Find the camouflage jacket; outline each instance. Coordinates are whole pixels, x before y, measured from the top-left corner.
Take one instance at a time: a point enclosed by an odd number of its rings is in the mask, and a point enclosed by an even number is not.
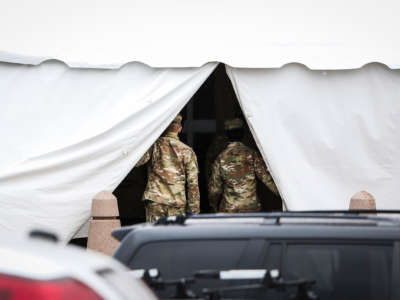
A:
[[[200,207],[200,200],[198,182],[198,168],[196,155],[190,147],[181,142],[176,134],[168,133],[159,138],[155,143],[144,155],[136,165],[139,166],[149,162],[147,165],[148,173],[148,182],[143,196],[143,200],[147,199],[159,203],[177,207],[186,207],[187,213],[199,213]],[[188,198],[186,201],[185,184],[187,184],[187,192]]]
[[[229,144],[225,150],[219,154],[212,167],[212,172],[208,188],[210,205],[215,211],[230,212],[254,212],[259,211],[261,207],[256,195],[256,176],[274,193],[278,195],[278,191],[268,170],[260,154],[240,142],[234,142]],[[219,206],[219,201],[222,194],[222,198]]]

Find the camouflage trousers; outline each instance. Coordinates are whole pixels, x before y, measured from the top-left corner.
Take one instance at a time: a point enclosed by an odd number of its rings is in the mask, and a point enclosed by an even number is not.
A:
[[[161,218],[164,218],[170,216],[184,216],[185,214],[185,207],[175,207],[151,201],[147,201],[145,202],[146,214],[146,222],[154,222]]]
[[[256,202],[246,203],[228,203],[223,201],[220,206],[219,211],[219,212],[224,213],[254,213],[259,212],[261,211],[261,207],[260,203]]]

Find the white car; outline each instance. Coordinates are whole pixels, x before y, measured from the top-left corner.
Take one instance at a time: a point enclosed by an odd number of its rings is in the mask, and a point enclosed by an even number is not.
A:
[[[120,300],[131,299],[150,300],[157,299],[142,281],[131,277],[124,266],[111,258],[94,252],[88,252],[81,248],[73,246],[66,246],[51,240],[51,234],[48,239],[44,232],[43,237],[15,236],[0,234],[0,300],[39,300],[77,299],[94,300],[105,299]]]

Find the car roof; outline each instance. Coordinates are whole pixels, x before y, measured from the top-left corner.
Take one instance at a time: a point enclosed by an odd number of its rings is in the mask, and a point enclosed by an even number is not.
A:
[[[143,224],[119,228],[113,232],[113,236],[120,240],[134,232],[136,237],[146,236],[150,239],[170,239],[183,238],[232,237],[263,238],[267,237],[272,238],[336,238],[381,239],[398,239],[400,235],[400,220],[397,218],[366,215],[356,215],[316,213],[287,213],[237,214],[233,215],[225,214],[198,215],[190,218],[172,218],[153,224]]]
[[[358,226],[353,224],[349,224],[345,226],[333,224],[328,225],[324,224],[281,224],[277,226],[273,226],[264,224],[238,223],[231,223],[227,224],[217,223],[209,223],[207,224],[196,224],[161,226],[144,227],[138,228],[128,235],[145,241],[187,239],[205,239],[213,237],[218,238],[259,238],[282,239],[347,239],[400,239],[400,231],[398,227],[368,226]]]
[[[66,246],[61,243],[49,241],[45,239],[35,238],[30,238],[24,234],[8,234],[2,233],[0,236],[0,273],[7,273],[19,276],[29,275],[30,278],[41,279],[52,279],[62,277],[68,274],[82,273],[86,270],[89,271],[114,268],[121,269],[124,267],[112,259],[103,255],[93,252],[89,256],[86,251],[78,247],[70,245]]]

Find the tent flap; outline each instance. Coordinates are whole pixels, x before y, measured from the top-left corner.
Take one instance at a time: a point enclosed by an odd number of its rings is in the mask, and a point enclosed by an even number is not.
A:
[[[0,93],[2,97],[2,108],[0,112],[0,134],[3,138],[0,153],[0,230],[22,231],[34,227],[47,227],[58,232],[63,240],[68,240],[89,217],[92,197],[102,190],[114,190],[143,154],[157,138],[217,66],[214,62],[199,68],[173,69],[153,69],[139,63],[129,64],[118,70],[72,69],[59,62],[51,61],[34,67],[23,65],[0,63]]]
[[[293,210],[348,209],[350,199],[357,191],[366,190],[376,197],[377,209],[400,209],[397,195],[400,179],[400,134],[400,71],[388,69],[380,64],[371,64],[361,69],[346,71],[311,71],[300,65],[293,64],[277,70],[265,69],[240,69],[227,67],[227,71],[254,136],[270,169],[288,209]]]

